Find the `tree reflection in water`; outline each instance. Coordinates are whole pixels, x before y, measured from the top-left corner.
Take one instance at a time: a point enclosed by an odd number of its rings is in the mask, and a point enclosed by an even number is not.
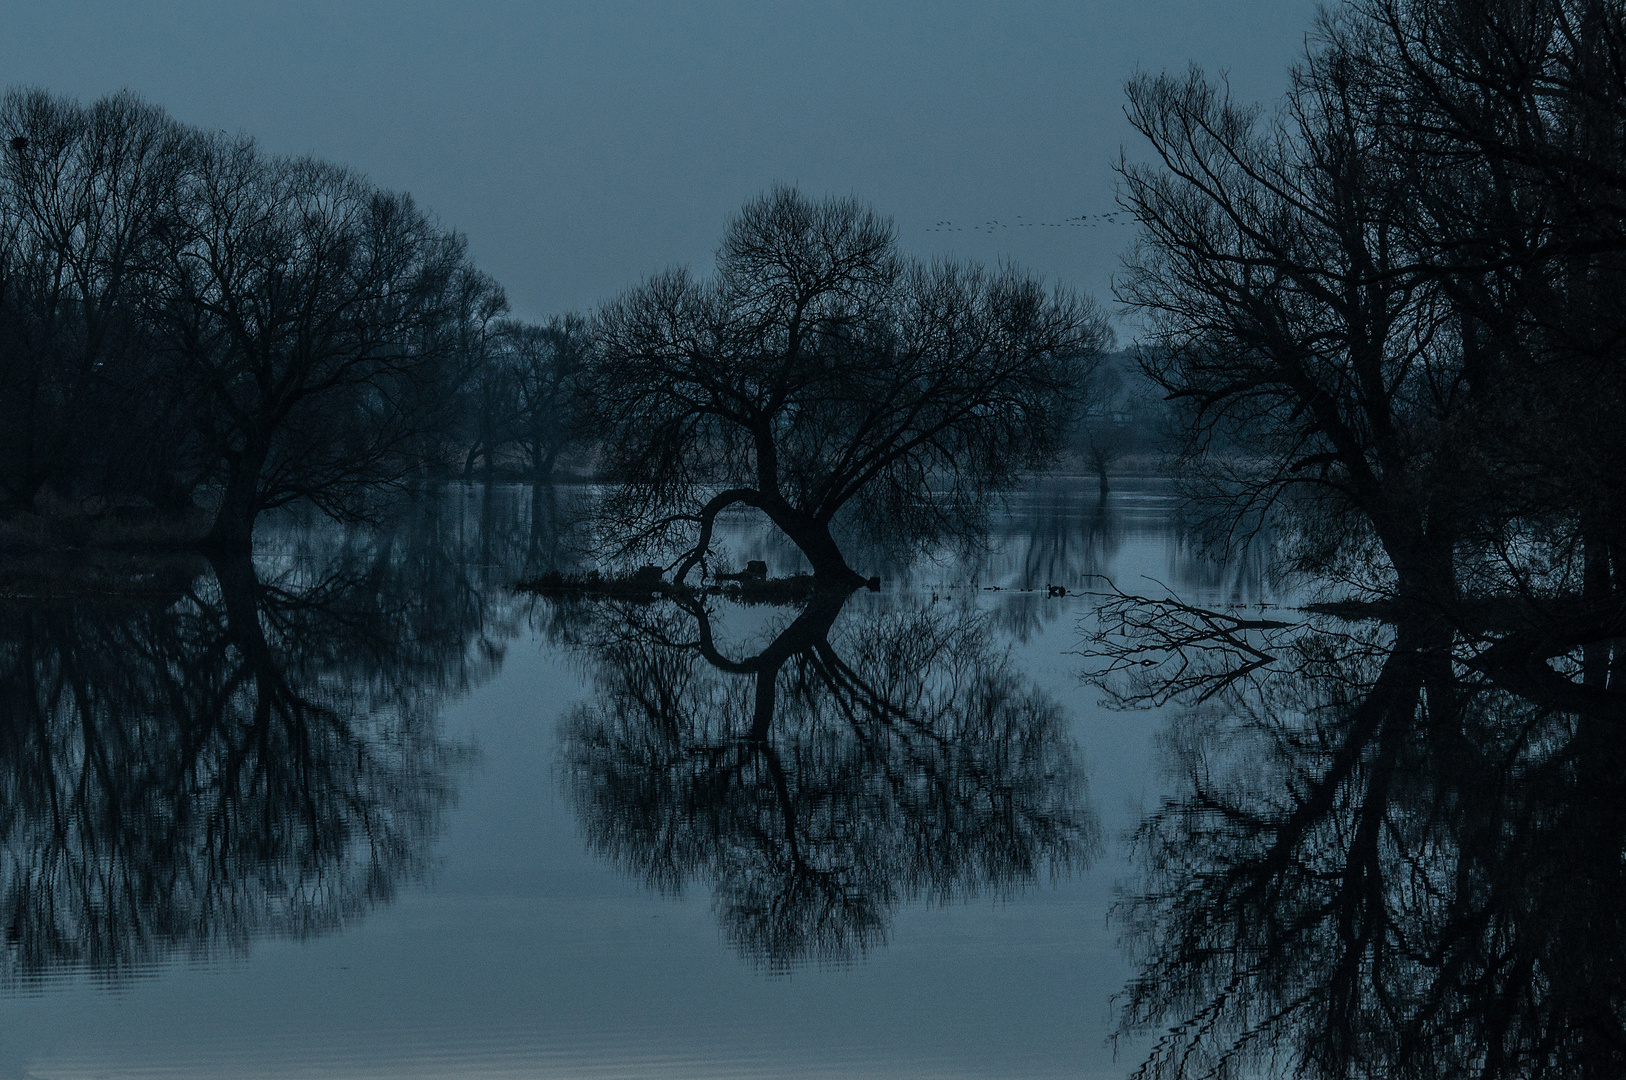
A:
[[[1324,624],[1294,632],[1253,631],[1272,661],[1230,680],[1245,652],[1230,648],[1164,651],[1171,663],[1115,685],[1129,699],[1158,695],[1176,678],[1189,707],[1174,725],[1168,749],[1182,779],[1175,794],[1139,830],[1144,886],[1123,910],[1140,953],[1140,973],[1124,993],[1123,1033],[1157,1033],[1141,1076],[1232,1076],[1281,1072],[1293,1075],[1411,1077],[1626,1076],[1626,790],[1626,737],[1613,691],[1588,690],[1542,662],[1503,663],[1494,650],[1472,651],[1430,627]],[[1140,644],[1154,651],[1178,644],[1179,631]]]
[[[113,979],[178,955],[197,957],[221,947],[241,950],[255,934],[308,935],[336,928],[390,896],[425,868],[428,843],[453,792],[454,769],[467,752],[446,742],[436,727],[439,701],[489,672],[501,657],[483,599],[422,527],[261,566],[243,558],[200,564],[176,577],[171,595],[147,602],[89,599],[0,603],[0,916],[6,939],[0,979],[28,981],[75,968]]]
[[[732,659],[713,634],[713,613],[699,602],[597,603],[551,613],[555,627],[583,649],[597,684],[597,695],[569,718],[564,735],[567,784],[592,848],[657,889],[677,893],[693,882],[709,884],[725,933],[742,954],[779,971],[805,961],[843,963],[884,942],[893,909],[912,898],[943,902],[983,894],[1008,896],[1042,876],[1084,863],[1097,845],[1097,821],[1085,798],[1082,769],[1059,705],[1024,679],[989,641],[983,619],[941,606],[840,616],[845,596],[819,594],[759,652]]]

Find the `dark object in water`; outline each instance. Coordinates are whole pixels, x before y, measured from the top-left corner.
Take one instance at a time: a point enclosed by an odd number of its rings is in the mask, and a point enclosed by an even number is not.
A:
[[[717,580],[752,581],[760,581],[767,578],[767,568],[764,560],[750,560],[743,571],[736,573],[717,573],[712,576]]]
[[[880,591],[881,585],[881,578],[878,576],[873,576],[866,580],[866,586],[869,591],[876,592]]]
[[[1063,586],[1047,585],[1047,597],[1052,598],[1063,597],[1067,596],[1067,589]]]
[[[550,570],[535,578],[514,583],[514,590],[557,599],[590,599],[651,600],[661,597],[682,597],[696,594],[717,595],[747,603],[782,604],[805,600],[817,592],[817,582],[813,575],[799,574],[786,578],[771,578],[733,574],[735,582],[725,585],[714,583],[698,589],[689,585],[675,585],[662,579],[659,567],[645,566],[626,576],[605,576],[596,569],[579,575]]]

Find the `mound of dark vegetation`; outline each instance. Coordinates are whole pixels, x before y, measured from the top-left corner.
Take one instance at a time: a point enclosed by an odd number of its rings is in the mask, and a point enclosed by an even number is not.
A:
[[[607,574],[594,570],[581,574],[568,574],[555,570],[515,583],[514,590],[554,599],[655,599],[673,596],[717,595],[749,603],[781,604],[805,600],[816,591],[815,576],[806,573],[776,578],[747,578],[699,586],[674,584],[664,579],[657,567],[645,566],[629,574]]]

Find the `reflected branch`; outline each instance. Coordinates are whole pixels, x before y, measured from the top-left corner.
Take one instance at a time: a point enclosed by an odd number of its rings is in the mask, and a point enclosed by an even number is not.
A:
[[[1143,882],[1118,908],[1138,956],[1139,972],[1123,993],[1120,1039],[1151,1035],[1142,1077],[1227,1077],[1279,1071],[1303,1076],[1606,1076],[1626,1068],[1626,927],[1616,901],[1626,880],[1626,803],[1619,786],[1626,736],[1611,710],[1577,708],[1578,696],[1499,677],[1433,623],[1388,626],[1305,625],[1273,652],[1276,662],[1218,686],[1185,681],[1160,699],[1185,702],[1166,743],[1183,781],[1135,835]],[[1221,632],[1216,652],[1243,657]]]
[[[708,885],[725,932],[741,953],[778,971],[805,962],[847,962],[884,942],[892,911],[914,898],[944,903],[984,893],[1009,896],[1039,878],[1089,861],[1098,842],[1098,823],[1084,796],[1083,774],[1058,705],[1018,676],[1008,659],[991,649],[982,619],[934,608],[842,618],[846,596],[820,593],[749,657],[731,660],[717,643],[717,621],[740,613],[709,609],[699,600],[577,606],[568,636],[589,664],[598,692],[565,725],[566,784],[593,849],[661,892],[680,893],[692,882]]]
[[[1090,661],[1090,682],[1107,690],[1119,706],[1161,706],[1175,700],[1193,699],[1199,704],[1260,672],[1263,667],[1277,662],[1282,647],[1291,643],[1303,627],[1299,623],[1268,619],[1251,619],[1190,605],[1174,596],[1151,598],[1122,591],[1108,579],[1102,578],[1106,588],[1084,594],[1096,600],[1092,626],[1087,627],[1086,644],[1074,653]]]
[[[171,596],[138,602],[104,599],[0,604],[0,921],[6,936],[0,982],[31,982],[74,969],[116,981],[178,956],[242,950],[262,935],[302,937],[334,931],[383,903],[429,868],[428,849],[468,751],[444,740],[435,721],[440,701],[490,672],[501,653],[485,635],[501,628],[444,551],[409,527],[401,534],[285,562],[222,556],[198,566]]]

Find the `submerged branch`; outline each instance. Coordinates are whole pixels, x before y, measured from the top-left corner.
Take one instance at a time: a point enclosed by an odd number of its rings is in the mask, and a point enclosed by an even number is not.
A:
[[[1104,590],[1084,593],[1097,599],[1094,628],[1085,630],[1086,645],[1072,654],[1104,662],[1089,677],[1090,682],[1107,690],[1120,705],[1160,705],[1178,698],[1193,697],[1199,704],[1276,660],[1276,644],[1303,628],[1301,623],[1269,619],[1251,619],[1194,606],[1173,596],[1157,599],[1124,592],[1106,578]],[[1135,675],[1129,687],[1111,685],[1130,672]]]

